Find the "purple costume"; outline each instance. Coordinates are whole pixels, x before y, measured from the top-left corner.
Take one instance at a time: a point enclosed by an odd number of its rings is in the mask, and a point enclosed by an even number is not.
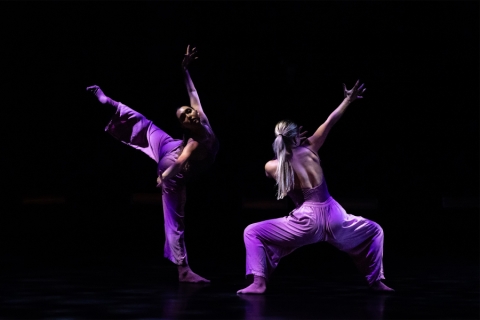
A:
[[[299,247],[309,244],[324,241],[349,254],[369,284],[379,280],[384,279],[382,258],[383,254],[383,243],[384,237],[382,228],[376,223],[362,217],[349,214],[330,195],[326,200],[322,201],[328,193],[324,179],[321,184],[311,189],[292,189],[288,194],[297,207],[286,217],[263,221],[249,225],[244,232],[244,240],[246,248],[246,275],[252,274],[268,279],[277,266],[281,258],[289,254]]]
[[[117,103],[110,99],[112,105],[116,107],[116,111],[113,117],[104,130],[109,133],[114,137],[124,143],[143,152],[158,163],[158,176],[174,163],[183,150],[183,141],[178,139],[174,139],[147,119],[141,114],[121,103]],[[163,182],[162,187],[162,197],[164,217],[165,233],[165,237],[164,256],[175,264],[180,265],[184,265],[188,263],[184,239],[184,210],[186,198],[185,181],[195,167],[205,167],[213,161],[218,149],[218,144],[210,128],[209,128],[212,135],[215,140],[214,147],[209,153],[208,157],[204,160],[198,161],[202,164],[197,166],[191,162],[188,170],[183,170],[174,177]]]

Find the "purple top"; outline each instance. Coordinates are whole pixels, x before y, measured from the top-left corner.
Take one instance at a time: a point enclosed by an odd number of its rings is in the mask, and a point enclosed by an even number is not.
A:
[[[321,184],[313,188],[308,188],[294,189],[290,190],[287,194],[292,200],[297,208],[301,206],[305,202],[322,202],[326,201],[329,197],[328,189],[324,180]]]
[[[174,149],[182,148],[188,139],[184,137],[183,141],[178,139],[174,139],[147,119],[141,114],[121,103],[110,103],[116,107],[116,111],[105,130],[117,139],[124,143],[145,153],[159,164],[159,169],[164,170],[165,161],[170,162],[164,157],[175,151],[176,158],[180,153]],[[207,137],[202,141],[198,141],[207,151],[205,158],[198,160],[189,160],[183,171],[185,177],[190,177],[194,174],[206,169],[214,162],[218,149],[219,143],[209,125],[206,123]]]

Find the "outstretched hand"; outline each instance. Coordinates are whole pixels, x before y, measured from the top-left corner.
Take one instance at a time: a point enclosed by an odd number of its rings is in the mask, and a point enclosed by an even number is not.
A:
[[[344,98],[349,98],[350,101],[353,101],[357,99],[358,97],[359,99],[363,98],[362,94],[365,92],[366,88],[364,88],[364,84],[359,85],[361,84],[360,83],[358,79],[357,81],[352,89],[349,90],[347,89],[345,84],[343,84],[344,94]]]
[[[195,47],[190,50],[190,45],[188,45],[187,48],[186,53],[184,56],[182,63],[182,68],[187,71],[188,65],[194,60],[199,58],[194,56],[197,52]]]
[[[299,126],[299,133],[300,131],[301,133],[298,135],[299,139],[299,143],[300,145],[308,138],[304,136],[307,134],[307,131],[303,131],[302,133],[303,126]]]

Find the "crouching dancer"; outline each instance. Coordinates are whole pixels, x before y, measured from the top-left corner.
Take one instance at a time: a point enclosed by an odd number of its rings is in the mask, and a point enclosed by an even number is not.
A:
[[[191,106],[183,106],[177,109],[176,115],[184,132],[183,139],[174,139],[143,116],[129,107],[106,96],[98,86],[91,86],[86,89],[94,94],[102,104],[110,105],[115,109],[115,113],[105,130],[121,142],[141,151],[157,162],[158,166],[157,175],[157,187],[162,188],[162,197],[164,218],[165,236],[164,256],[178,266],[179,282],[208,282],[210,281],[196,274],[190,269],[184,239],[184,210],[186,198],[186,181],[195,174],[207,168],[214,162],[219,146],[218,141],[203,110],[196,90],[191,79],[187,68],[196,53],[195,48],[191,50],[188,45],[182,64],[187,89],[190,99]]]
[[[380,281],[384,278],[382,261],[384,236],[382,228],[376,223],[362,217],[348,214],[329,194],[317,152],[323,144],[333,125],[337,122],[351,102],[360,97],[365,90],[358,81],[351,90],[344,89],[345,99],[311,137],[302,140],[296,124],[290,121],[281,121],[276,124],[273,148],[277,159],[268,162],[265,167],[266,175],[276,180],[278,188],[277,198],[281,199],[287,195],[294,201],[296,208],[286,217],[267,220],[249,225],[244,232],[244,240],[246,248],[246,275],[253,275],[253,283],[236,293],[249,294],[261,294],[265,292],[267,280],[279,263],[280,259],[302,246],[321,241],[326,241],[351,256],[373,291],[394,291]]]

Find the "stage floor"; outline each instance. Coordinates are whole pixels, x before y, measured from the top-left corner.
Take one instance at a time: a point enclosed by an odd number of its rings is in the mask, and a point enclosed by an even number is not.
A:
[[[397,290],[394,294],[385,295],[368,293],[359,275],[354,272],[338,272],[315,274],[306,265],[303,272],[294,272],[285,267],[273,278],[265,295],[261,296],[236,295],[236,291],[247,285],[241,268],[225,270],[219,266],[197,265],[196,271],[211,278],[212,282],[208,285],[176,284],[174,266],[161,262],[99,263],[76,265],[72,263],[30,265],[11,260],[2,265],[0,315],[2,319],[152,319],[479,319],[479,268],[475,262],[440,263],[435,261],[416,261],[417,265],[398,262],[390,266],[386,283]]]

